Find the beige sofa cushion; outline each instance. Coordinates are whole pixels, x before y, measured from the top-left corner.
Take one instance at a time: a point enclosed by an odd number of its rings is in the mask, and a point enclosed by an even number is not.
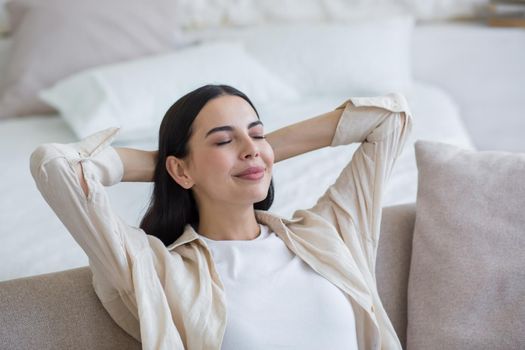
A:
[[[416,205],[416,215],[408,289],[408,310],[407,349],[525,349],[525,154],[504,152],[464,150],[444,143],[419,140],[415,144],[418,173],[418,189]]]

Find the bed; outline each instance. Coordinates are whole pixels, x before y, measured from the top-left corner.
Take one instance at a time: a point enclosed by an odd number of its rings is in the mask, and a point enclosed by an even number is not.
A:
[[[2,170],[0,185],[0,234],[2,241],[0,248],[0,281],[87,265],[87,258],[83,252],[45,202],[36,188],[29,172],[29,156],[38,145],[47,142],[73,142],[79,139],[79,135],[64,116],[55,111],[54,113],[32,114],[0,120],[0,165]],[[410,104],[414,117],[414,129],[403,153],[397,161],[383,200],[383,206],[415,202],[417,190],[417,170],[414,153],[414,142],[419,139],[441,141],[467,148],[475,149],[470,136],[466,130],[457,104],[447,92],[435,85],[419,80],[411,80],[410,88],[402,89]],[[288,217],[297,209],[311,207],[350,160],[357,144],[333,148],[326,148],[278,163],[274,168],[275,201],[271,209],[275,213]],[[333,88],[338,83],[326,78],[321,88],[313,75],[308,76],[309,81],[299,79],[307,75],[303,73],[284,77],[287,82],[297,88],[298,97],[285,100],[271,99],[258,99],[255,104],[268,132],[297,121],[332,110],[351,96],[369,93],[365,90],[344,92]],[[259,29],[238,35],[239,31],[192,31],[192,40],[206,41],[234,39],[246,47],[248,53],[254,56],[270,71],[277,71],[277,75],[284,76],[287,72],[278,72],[283,62],[279,55],[286,54],[271,51],[266,45],[273,41],[266,30]],[[131,225],[138,225],[148,203],[152,185],[148,183],[120,183],[107,189],[116,212]],[[115,142],[114,146],[133,147],[151,150],[156,149],[156,135],[152,127],[147,137],[122,139]],[[304,43],[311,39],[309,31],[293,30],[293,40],[281,41],[281,49],[292,51],[304,49]],[[0,73],[11,44],[8,39],[1,39],[0,44]],[[301,47],[289,47],[290,42],[297,42]],[[300,73],[304,66],[295,69]],[[322,79],[331,75],[328,71]],[[366,61],[357,62],[364,65]],[[321,94],[315,88],[321,89]]]
[[[0,249],[2,260],[0,267],[0,276],[2,280],[83,266],[87,264],[86,256],[42,198],[36,188],[29,172],[29,155],[39,144],[47,142],[74,142],[77,138],[59,116],[35,116],[3,121],[0,128],[0,163],[3,170],[0,185],[0,215],[2,243]],[[466,147],[474,147],[465,131],[453,100],[439,88],[419,81],[413,95],[408,97],[415,117],[414,130],[411,139],[395,168],[384,200],[384,206],[415,201],[417,188],[417,170],[415,162],[413,143],[416,138],[442,141]],[[356,145],[351,145],[331,149],[326,148],[278,163],[274,168],[275,200],[271,210],[285,216],[290,216],[295,209],[311,206],[336,177],[345,164],[350,160]],[[129,224],[137,225],[147,206],[152,184],[136,183],[121,183],[107,189],[115,209]],[[313,99],[293,105],[276,105],[259,106],[259,112],[264,123],[265,117],[277,114],[289,116],[289,120],[283,121],[282,125],[335,108],[347,96],[330,96]],[[135,144],[128,142],[125,146],[156,150],[154,141],[142,141]],[[269,131],[279,127],[276,122]]]

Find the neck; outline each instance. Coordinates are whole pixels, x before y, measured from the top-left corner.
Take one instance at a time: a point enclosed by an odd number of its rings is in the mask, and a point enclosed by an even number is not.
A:
[[[208,238],[215,240],[254,240],[260,233],[260,227],[256,219],[253,205],[243,206],[225,206],[223,203],[214,207],[207,207],[199,208],[199,222],[198,233]]]

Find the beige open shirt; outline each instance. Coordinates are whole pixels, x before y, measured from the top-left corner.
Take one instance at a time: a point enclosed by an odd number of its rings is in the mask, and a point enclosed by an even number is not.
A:
[[[93,275],[94,288],[102,303],[117,324],[142,343],[143,349],[220,349],[228,316],[223,285],[217,272],[210,250],[189,224],[181,236],[167,248],[158,238],[146,234],[139,228],[126,224],[112,209],[105,187],[122,181],[123,164],[115,149],[110,145],[119,128],[108,128],[75,143],[64,144],[50,143],[41,145],[31,154],[30,169],[38,188],[47,202],[88,256]],[[257,221],[265,224],[281,238],[288,248],[318,273],[338,287],[347,295],[354,308],[359,349],[402,349],[401,344],[379,298],[375,278],[375,265],[382,213],[381,200],[385,185],[412,129],[412,118],[405,99],[401,94],[389,94],[384,96],[351,98],[336,108],[344,108],[330,147],[358,142],[362,143],[336,180],[312,208],[296,210],[290,220],[265,211],[255,210]],[[89,193],[86,199],[74,169],[77,162],[82,162]]]

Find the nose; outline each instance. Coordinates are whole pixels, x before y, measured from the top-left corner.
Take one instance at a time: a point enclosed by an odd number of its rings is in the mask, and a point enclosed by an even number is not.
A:
[[[245,141],[243,144],[243,147],[240,155],[242,160],[243,159],[248,159],[257,157],[260,155],[258,147],[254,140],[249,136],[244,137]]]

